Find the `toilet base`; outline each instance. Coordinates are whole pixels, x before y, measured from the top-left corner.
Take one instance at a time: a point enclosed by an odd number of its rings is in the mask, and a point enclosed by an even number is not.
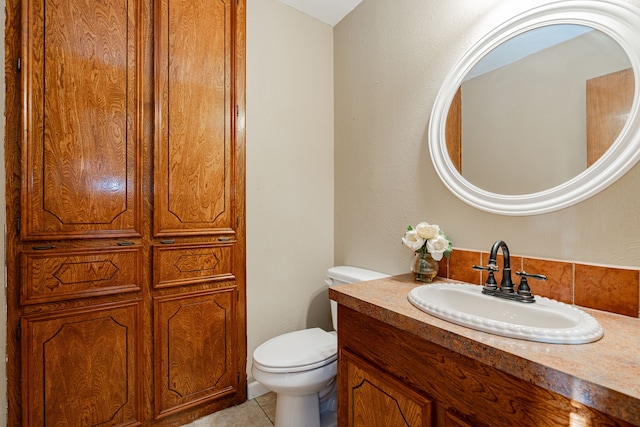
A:
[[[291,396],[276,394],[276,410],[274,427],[337,427],[337,384],[335,380],[328,387],[318,394],[314,394],[309,396]]]
[[[318,394],[314,394],[307,396],[290,396],[278,394],[276,402],[275,427],[321,427],[319,406],[318,401]]]

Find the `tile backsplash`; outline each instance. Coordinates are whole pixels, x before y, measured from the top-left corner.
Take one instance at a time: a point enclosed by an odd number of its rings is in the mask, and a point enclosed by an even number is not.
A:
[[[517,285],[521,279],[514,272],[519,271],[547,275],[547,281],[528,279],[533,294],[550,298],[570,304],[636,317],[640,317],[640,269],[626,268],[534,258],[516,255],[510,255],[511,262],[512,280]],[[487,276],[486,272],[472,269],[473,265],[488,265],[489,252],[460,249],[456,248],[449,259],[443,258],[440,262],[439,276],[483,286]],[[497,282],[500,283],[501,271],[494,274]],[[502,255],[498,255],[498,266],[502,269]]]

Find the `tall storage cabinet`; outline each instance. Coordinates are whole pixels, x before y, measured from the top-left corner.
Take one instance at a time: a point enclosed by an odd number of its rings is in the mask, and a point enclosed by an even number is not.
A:
[[[187,2],[164,0],[7,0],[7,122],[5,146],[7,177],[7,255],[9,424],[32,426],[55,425],[180,425],[198,417],[246,400],[246,355],[244,185],[244,0],[195,0]]]

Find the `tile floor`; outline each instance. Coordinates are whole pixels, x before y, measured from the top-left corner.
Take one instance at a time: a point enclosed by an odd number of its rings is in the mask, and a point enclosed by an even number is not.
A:
[[[275,393],[271,392],[266,394],[259,396],[240,405],[226,409],[197,420],[189,424],[183,425],[183,427],[272,427],[275,419],[275,411],[276,397]]]

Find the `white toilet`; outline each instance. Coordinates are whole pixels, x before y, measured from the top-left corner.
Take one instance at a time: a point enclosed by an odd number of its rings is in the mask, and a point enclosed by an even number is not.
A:
[[[327,332],[319,328],[312,328],[284,334],[271,339],[259,346],[253,353],[252,374],[256,381],[277,394],[275,427],[332,427],[337,425],[336,377],[337,371],[337,335],[335,331]],[[385,274],[351,266],[339,266],[329,268],[325,282],[330,286],[372,280],[389,276]],[[337,304],[331,300],[331,310],[333,326],[337,330]]]

